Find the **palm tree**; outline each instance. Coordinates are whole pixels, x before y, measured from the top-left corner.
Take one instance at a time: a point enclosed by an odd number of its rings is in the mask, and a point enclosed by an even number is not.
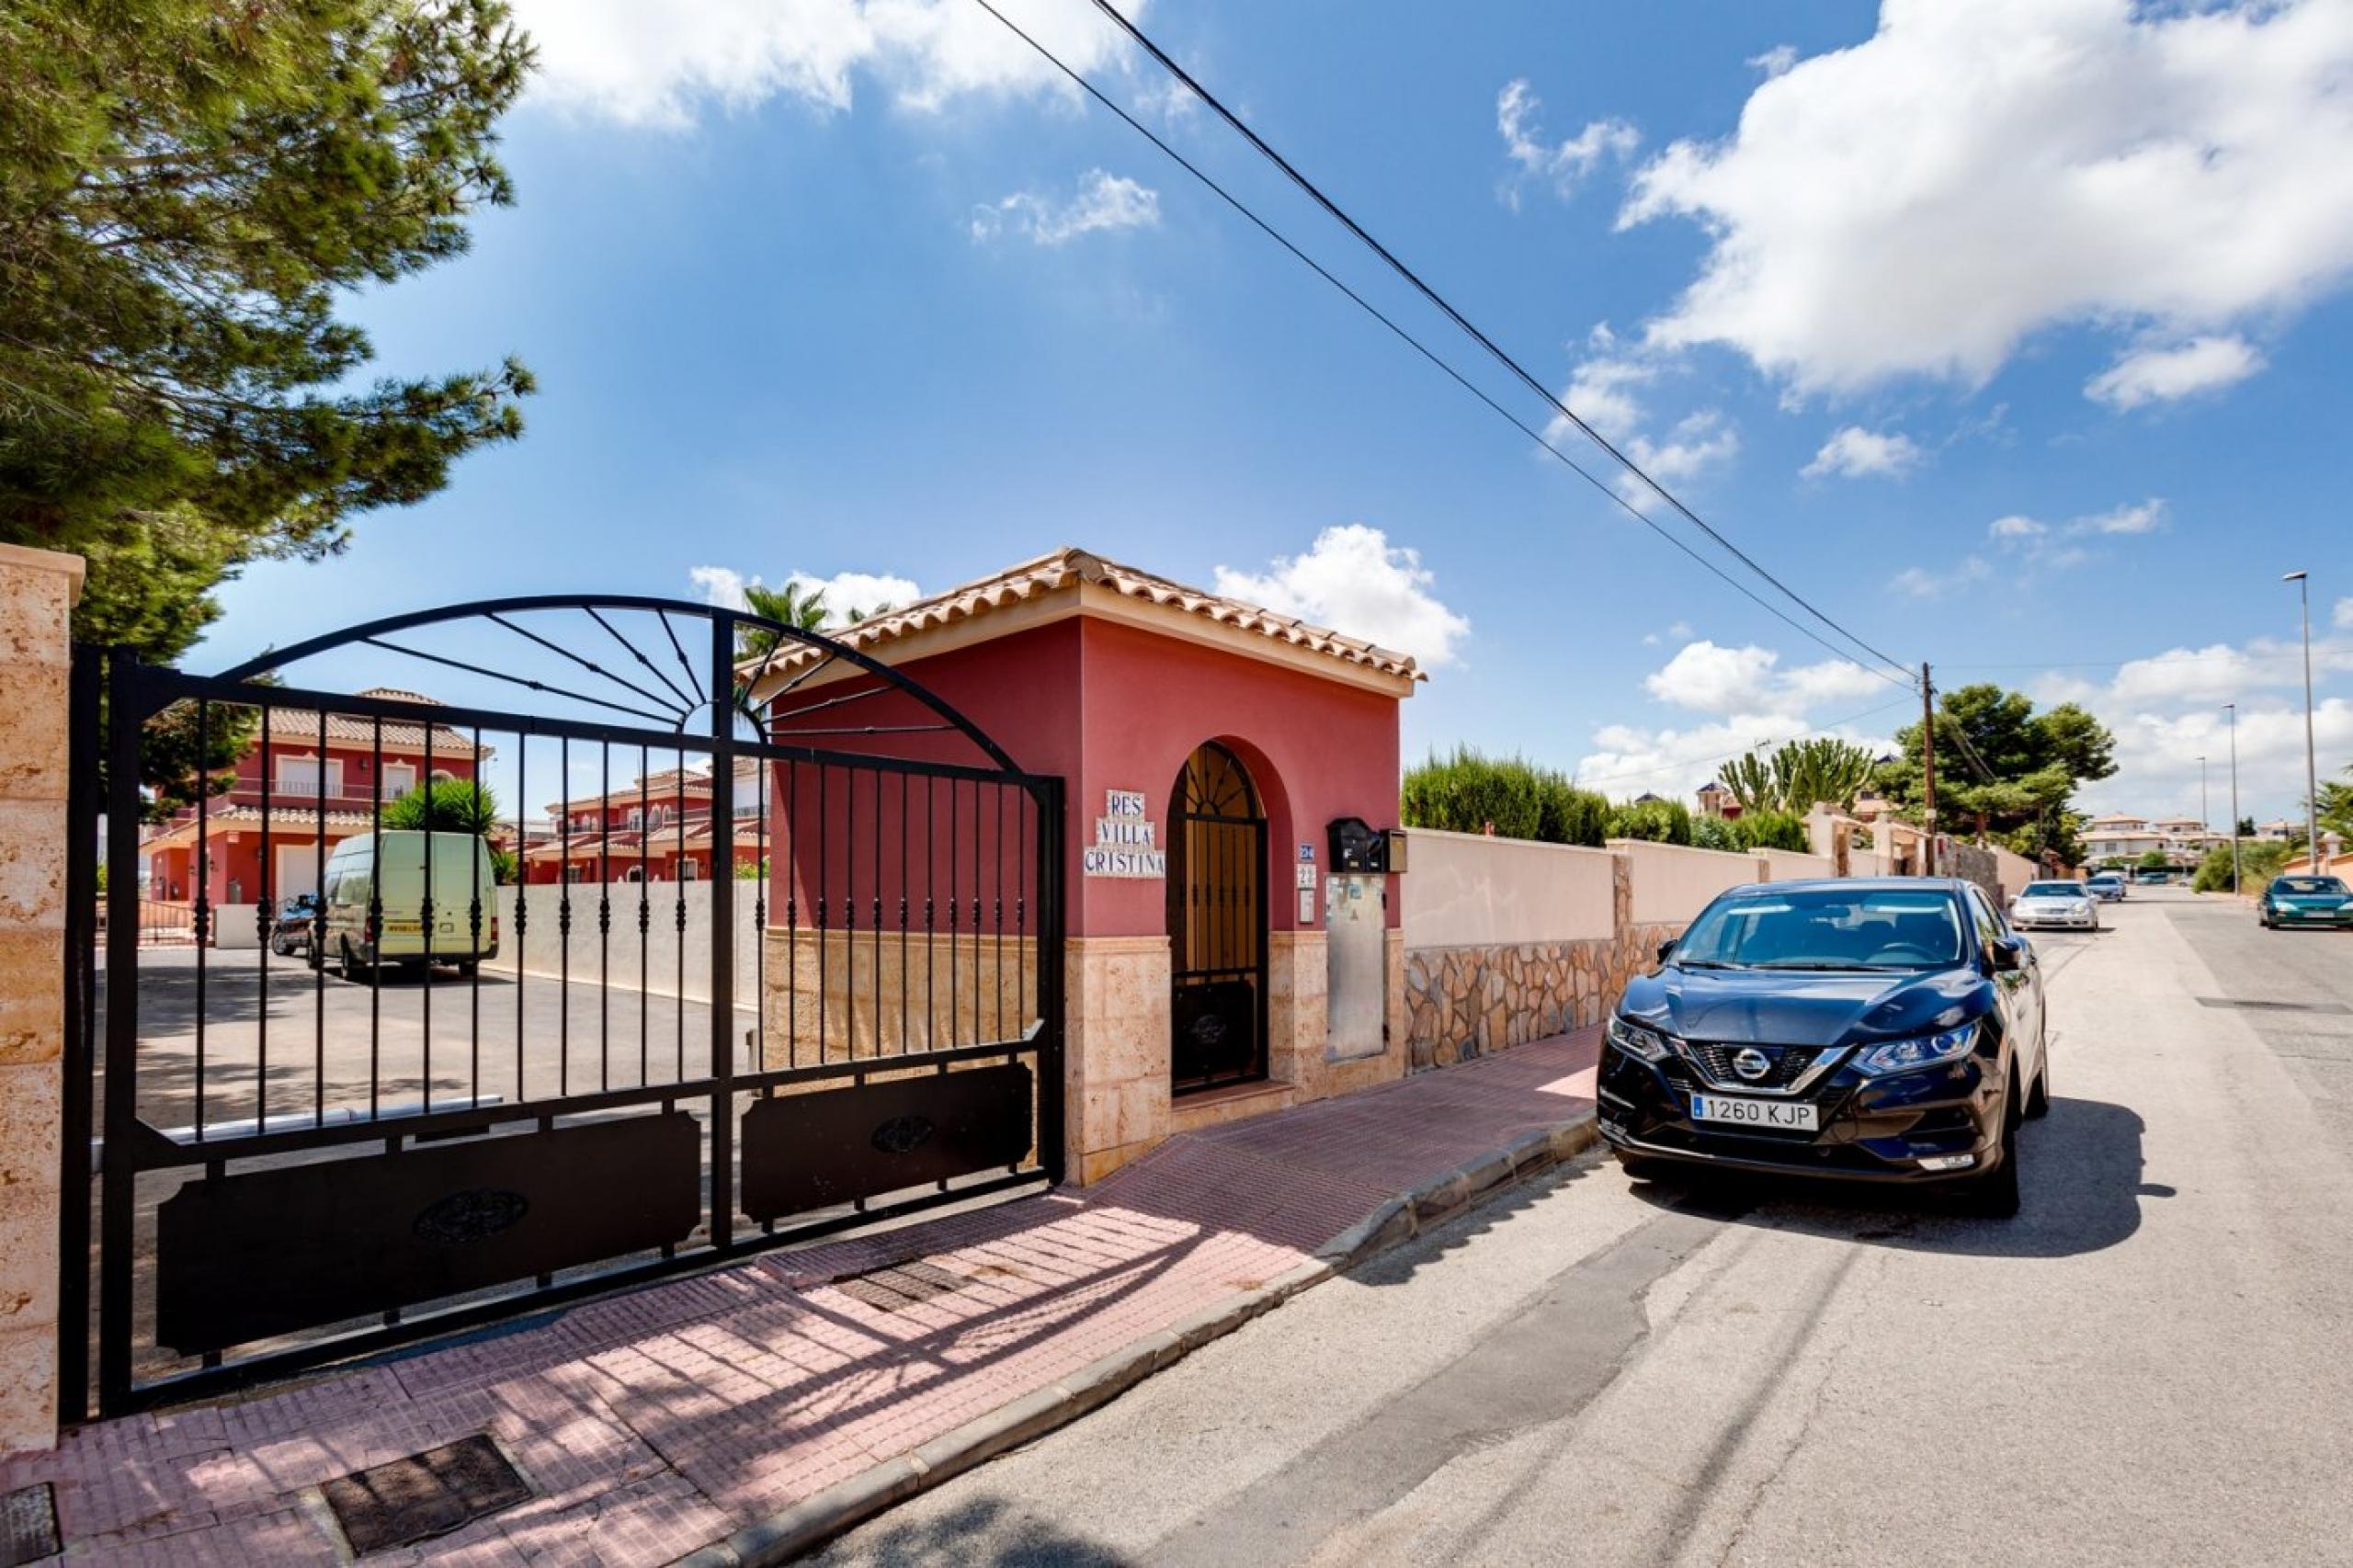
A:
[[[789,581],[774,588],[754,582],[744,589],[748,611],[766,619],[805,631],[822,630],[827,619],[823,589]],[[738,630],[739,656],[757,658],[775,648],[779,634],[767,627],[749,626]]]

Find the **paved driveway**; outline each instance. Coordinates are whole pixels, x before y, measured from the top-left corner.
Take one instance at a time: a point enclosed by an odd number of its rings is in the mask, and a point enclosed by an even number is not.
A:
[[[593,958],[573,982],[483,972],[475,981],[438,969],[429,984],[388,971],[380,987],[312,971],[301,961],[244,950],[207,953],[202,980],[202,1118],[209,1126],[257,1115],[265,1076],[272,1126],[281,1115],[368,1105],[371,1082],[380,1106],[460,1107],[473,1095],[506,1100],[587,1089],[677,1082],[705,1076],[710,1060],[710,1008],[625,987],[598,985]],[[190,1127],[198,1119],[199,977],[194,949],[162,947],[142,950],[138,983],[141,1046],[138,1102],[142,1119],[165,1130]],[[738,1046],[756,1020],[749,1007],[738,1009]],[[108,989],[101,971],[100,1008]]]

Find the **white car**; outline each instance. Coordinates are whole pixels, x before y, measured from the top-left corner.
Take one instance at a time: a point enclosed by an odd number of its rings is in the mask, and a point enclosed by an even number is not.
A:
[[[2019,928],[2042,928],[2097,931],[2100,927],[2097,898],[2082,881],[2033,881],[2025,887],[2009,906],[2010,924]]]

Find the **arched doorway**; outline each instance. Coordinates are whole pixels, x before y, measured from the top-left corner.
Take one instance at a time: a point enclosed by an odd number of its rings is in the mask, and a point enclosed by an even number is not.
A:
[[[1209,741],[1188,757],[1172,791],[1167,889],[1172,959],[1172,1090],[1179,1094],[1266,1078],[1265,1023],[1267,908],[1265,885],[1268,830],[1259,793],[1243,762],[1226,746]]]

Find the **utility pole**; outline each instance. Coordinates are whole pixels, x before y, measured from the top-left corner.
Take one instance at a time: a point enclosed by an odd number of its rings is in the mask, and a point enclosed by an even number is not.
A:
[[[1930,667],[1924,660],[1921,672],[1920,684],[1923,701],[1924,802],[1925,826],[1922,875],[1933,875],[1937,817],[1935,756],[1933,733],[1934,715],[1933,700],[1934,695]]]
[[[2239,831],[2240,812],[2235,744],[2235,702],[2224,705],[2229,716],[2231,781],[2231,833],[2233,854],[2233,890],[2234,897],[2240,894],[2240,877],[2241,849]]]
[[[2307,743],[2307,798],[2308,818],[2307,857],[2312,871],[2320,872],[2322,849],[2317,825],[2317,790],[2313,725],[2313,704],[2310,646],[2309,590],[2308,573],[2301,570],[2284,575],[2282,581],[2293,581],[2299,585],[2302,615],[2303,671],[2305,693],[2305,724]]]
[[[2200,853],[2205,849],[2205,838],[2211,835],[2211,815],[2208,787],[2208,757],[2201,754],[2198,758],[2200,767],[2201,804],[2200,828],[2201,832]]]

